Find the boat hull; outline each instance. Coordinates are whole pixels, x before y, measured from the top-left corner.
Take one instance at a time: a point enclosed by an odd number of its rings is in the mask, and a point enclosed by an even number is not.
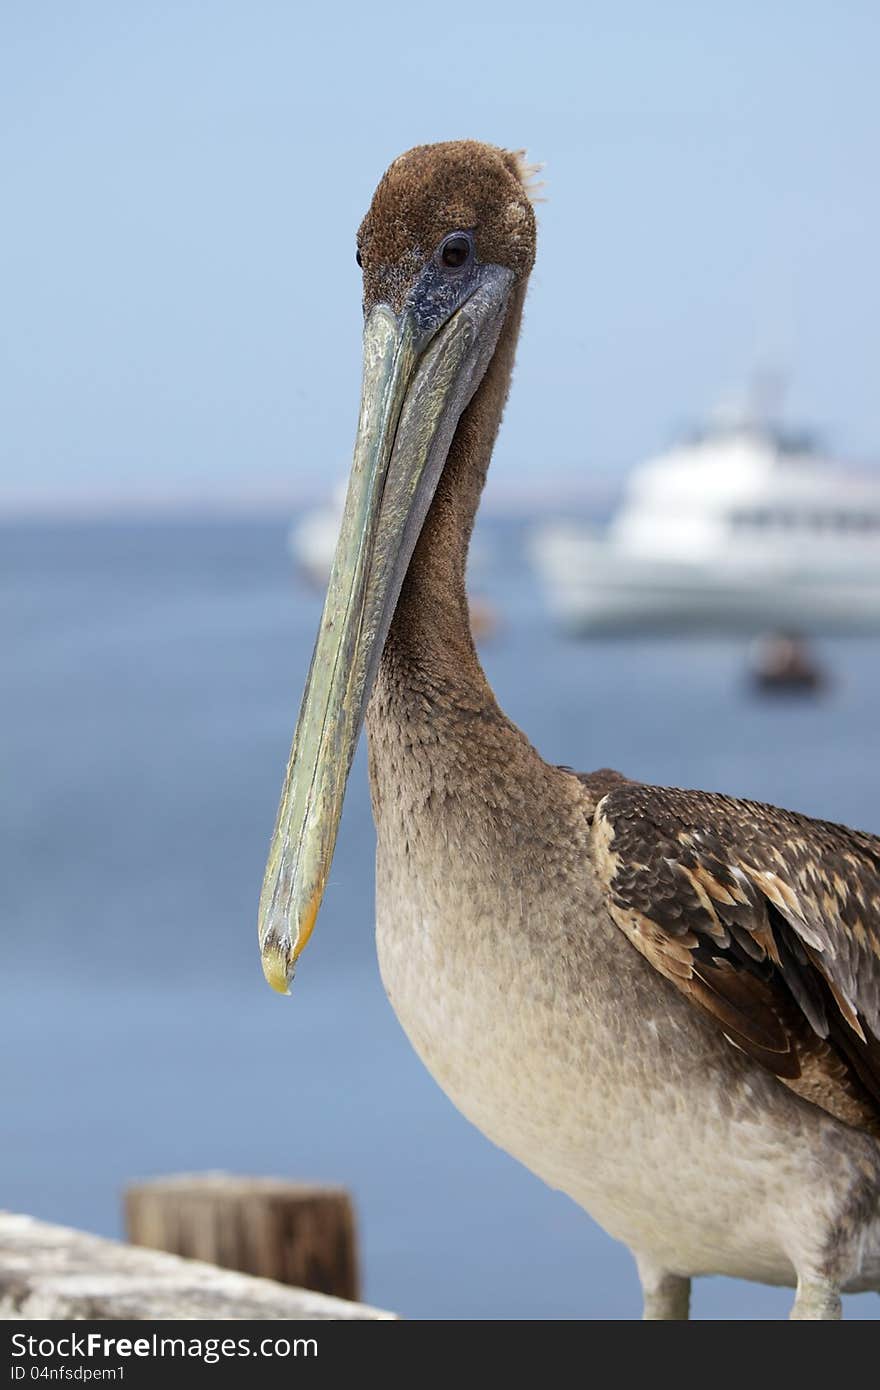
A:
[[[752,634],[774,628],[816,635],[880,632],[880,569],[859,564],[846,569],[814,567],[801,561],[761,563],[752,556],[742,563],[720,561],[683,563],[628,554],[612,544],[593,541],[572,534],[539,536],[533,548],[533,558],[555,617],[567,629],[578,634],[640,632],[729,632]]]

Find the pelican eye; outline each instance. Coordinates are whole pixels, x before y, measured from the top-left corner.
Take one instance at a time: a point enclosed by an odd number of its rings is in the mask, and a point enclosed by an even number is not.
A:
[[[471,239],[463,234],[453,234],[446,239],[441,246],[439,258],[443,266],[449,269],[459,269],[468,261],[472,253],[472,246]]]

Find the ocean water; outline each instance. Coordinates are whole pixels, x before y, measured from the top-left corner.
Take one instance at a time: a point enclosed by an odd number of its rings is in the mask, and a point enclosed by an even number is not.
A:
[[[357,757],[323,914],[289,1000],[273,997],[262,982],[255,937],[255,912],[264,859],[321,601],[290,573],[283,523],[5,525],[0,531],[2,1003],[0,1027],[0,1205],[107,1234],[120,1234],[120,1190],[131,1179],[180,1170],[223,1169],[345,1183],[354,1193],[360,1219],[365,1298],[413,1318],[629,1318],[639,1313],[638,1283],[630,1257],[563,1196],[548,1190],[459,1116],[411,1052],[380,987],[372,933],[372,832],[363,751]],[[854,641],[820,647],[834,683],[819,699],[761,701],[745,687],[742,642],[603,641],[576,644],[555,633],[521,558],[517,528],[483,528],[490,554],[479,579],[498,607],[503,626],[482,655],[501,702],[549,759],[585,768],[609,764],[646,780],[725,789],[880,831],[876,737],[880,642]],[[698,1282],[695,1316],[773,1318],[785,1314],[790,1293],[718,1279]],[[847,1317],[876,1318],[880,1301],[870,1294],[847,1300]]]

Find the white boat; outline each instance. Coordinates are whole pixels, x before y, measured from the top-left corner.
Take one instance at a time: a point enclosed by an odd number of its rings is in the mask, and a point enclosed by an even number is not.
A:
[[[531,554],[555,615],[567,628],[580,633],[638,630],[789,631],[820,633],[880,630],[880,475],[846,469],[805,438],[750,418],[715,426],[641,465],[631,474],[622,504],[603,535],[579,523],[544,524],[531,537]]]
[[[324,590],[328,583],[344,508],[346,484],[338,485],[325,503],[308,510],[291,525],[287,540],[288,550],[300,577],[315,589]],[[495,634],[499,625],[499,617],[494,605],[487,597],[470,593],[469,598],[472,631],[476,641],[486,640]],[[472,544],[467,575],[478,584],[489,568],[490,551],[484,538],[477,537]]]
[[[346,483],[341,483],[334,488],[331,498],[325,503],[307,511],[292,524],[288,536],[288,550],[301,577],[316,589],[323,590],[327,585],[342,518],[346,491]]]

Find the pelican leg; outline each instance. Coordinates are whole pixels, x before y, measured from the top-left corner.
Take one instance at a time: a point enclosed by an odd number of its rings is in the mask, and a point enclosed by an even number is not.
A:
[[[842,1309],[839,1285],[834,1281],[818,1276],[803,1276],[798,1279],[796,1297],[790,1315],[790,1320],[838,1320],[842,1318]]]
[[[657,1266],[647,1258],[637,1255],[636,1259],[643,1295],[643,1320],[689,1320],[691,1278],[674,1274]]]

